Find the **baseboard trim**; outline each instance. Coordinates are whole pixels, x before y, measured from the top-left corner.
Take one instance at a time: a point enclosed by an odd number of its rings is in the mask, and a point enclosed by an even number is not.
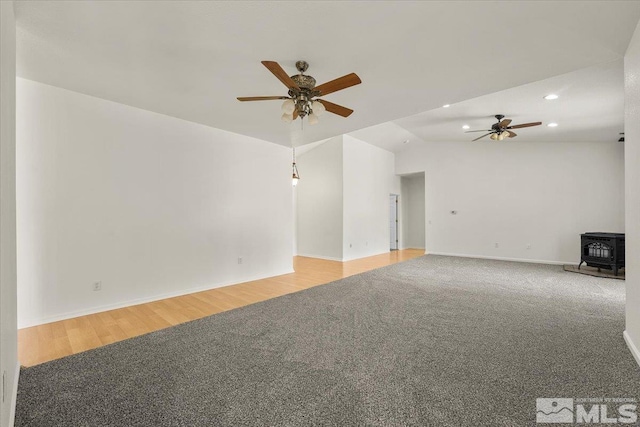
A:
[[[391,253],[396,251],[398,250],[384,250],[386,251],[376,252],[372,253],[363,255],[359,255],[355,257],[345,258],[343,258],[343,262],[351,261],[365,258],[377,256]]]
[[[315,255],[299,253],[297,256],[310,258],[314,258],[332,261],[344,262],[342,258],[332,257],[323,256],[319,255]]]
[[[525,259],[521,258],[499,257],[478,255],[466,254],[449,253],[435,252],[429,252],[429,251],[424,254],[431,255],[436,255],[456,257],[470,258],[485,259],[527,263],[542,264],[555,265],[576,264],[572,261],[553,261],[547,260]]]
[[[15,416],[17,400],[17,396],[18,386],[20,371],[20,364],[17,360],[15,371],[13,388],[12,389],[10,412],[9,425],[8,427],[14,427],[15,421]]]
[[[360,256],[347,258],[342,258],[322,256],[305,254],[298,254],[297,256],[310,258],[314,258],[332,261],[345,262],[366,258],[385,254],[389,254],[390,250],[387,251],[377,252]],[[422,248],[417,248],[420,249]]]
[[[40,318],[22,320],[18,320],[18,329],[26,328],[92,314],[128,307],[161,300],[190,294],[252,281],[293,273],[294,269],[288,269],[268,275],[256,275],[243,278],[239,281],[223,282],[171,292],[159,294],[153,296],[140,298],[109,304],[94,307]]]
[[[626,330],[623,332],[623,336],[626,343],[633,356],[638,364],[639,366],[640,364],[640,351],[638,347],[634,344],[630,336]]]

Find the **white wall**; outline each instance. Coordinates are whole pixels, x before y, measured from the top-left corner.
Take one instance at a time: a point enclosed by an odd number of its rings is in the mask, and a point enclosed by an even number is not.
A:
[[[401,204],[403,208],[403,224],[402,231],[405,248],[425,249],[425,180],[424,173],[421,174],[406,176],[401,178],[402,190]]]
[[[388,170],[390,183],[389,188],[390,194],[398,195],[397,218],[398,222],[397,229],[398,249],[403,249],[407,248],[402,231],[404,226],[404,209],[402,201],[403,197],[402,192],[402,181],[400,176],[395,174],[395,154],[392,153],[393,157],[391,169]],[[389,224],[387,224],[387,228],[389,228]]]
[[[370,256],[390,251],[389,208],[389,194],[397,192],[397,184],[394,172],[394,154],[352,137],[344,134],[343,139],[344,184],[343,225],[344,234],[343,239],[343,260],[350,260]]]
[[[625,182],[626,246],[626,330],[624,335],[631,350],[640,365],[640,266],[637,262],[640,258],[640,24],[636,29],[625,57]]]
[[[407,148],[396,155],[396,173],[403,174],[425,171],[426,233],[427,252],[432,253],[565,263],[577,263],[580,257],[579,234],[588,231],[624,232],[624,172],[623,145],[613,141],[609,143],[522,143],[508,142],[426,144]],[[458,215],[451,215],[451,210],[456,210]]]
[[[297,228],[298,226],[297,203],[297,192],[295,187],[293,191],[292,204],[292,217],[293,225],[292,248],[293,256],[298,255],[298,248],[297,244],[298,236]]]
[[[292,190],[290,176],[290,150],[278,145],[19,78],[17,94],[18,281],[19,326],[23,327],[111,308],[284,273],[292,272]],[[102,291],[92,291],[93,282],[102,281]]]
[[[300,180],[295,190],[297,201],[297,253],[302,256],[316,257],[337,260],[342,260],[343,232],[343,160],[342,137],[335,137],[297,157],[297,164],[300,175]]]
[[[16,49],[13,1],[0,1],[0,8],[0,317],[1,321],[0,336],[0,365],[4,377],[2,395],[6,397],[1,401],[0,412],[0,426],[5,427],[13,425],[18,377],[17,342],[16,287],[16,230],[15,151],[16,147],[15,102],[16,81],[15,76],[15,55]]]
[[[343,135],[331,139],[297,157],[301,179],[296,189],[297,205],[297,246],[299,255],[344,261],[389,252],[389,194],[400,194],[400,178],[394,175],[394,157],[392,153],[347,135]]]

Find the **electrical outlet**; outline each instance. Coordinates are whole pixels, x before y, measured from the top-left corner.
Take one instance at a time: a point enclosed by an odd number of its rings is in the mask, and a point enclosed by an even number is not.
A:
[[[495,244],[495,248],[499,248],[499,244],[497,241]]]
[[[238,257],[238,264],[242,264],[243,263],[243,259],[242,257]]]
[[[98,281],[93,283],[93,291],[101,291],[102,289],[102,282],[100,281]]]

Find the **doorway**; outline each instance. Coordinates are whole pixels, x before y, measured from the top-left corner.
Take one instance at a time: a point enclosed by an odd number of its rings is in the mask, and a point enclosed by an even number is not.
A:
[[[389,225],[390,227],[390,250],[398,250],[398,195],[394,194],[390,194],[389,199],[390,221]]]
[[[401,183],[402,205],[401,207],[402,221],[402,227],[401,234],[403,242],[403,248],[426,249],[425,208],[425,174],[422,172],[401,176]]]

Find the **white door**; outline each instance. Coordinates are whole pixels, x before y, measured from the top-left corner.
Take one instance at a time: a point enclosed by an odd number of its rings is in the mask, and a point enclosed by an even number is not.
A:
[[[398,222],[397,218],[398,204],[398,195],[390,195],[389,201],[390,217],[390,250],[398,250]]]

